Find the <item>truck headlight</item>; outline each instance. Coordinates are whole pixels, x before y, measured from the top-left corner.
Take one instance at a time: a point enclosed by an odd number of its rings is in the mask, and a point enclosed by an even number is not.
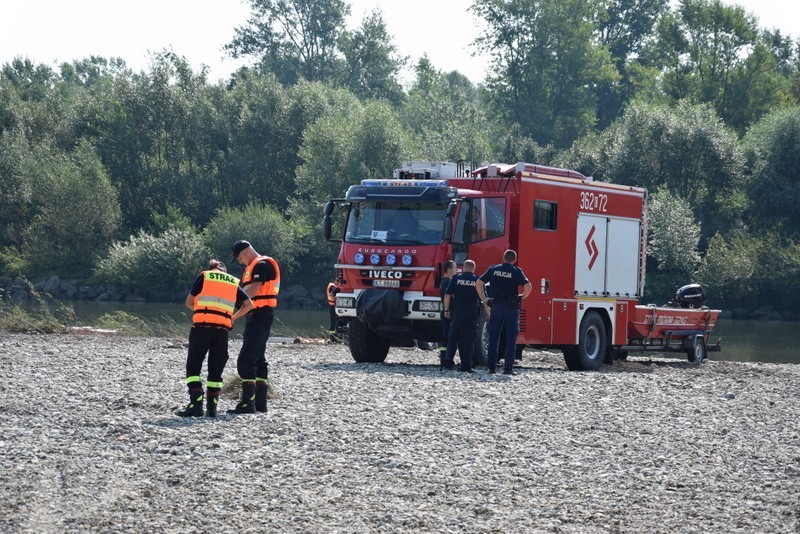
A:
[[[355,308],[355,297],[340,297],[336,296],[336,308]]]
[[[424,301],[417,301],[415,307],[418,311],[427,312],[440,312],[442,309],[442,301],[430,301],[426,300]]]

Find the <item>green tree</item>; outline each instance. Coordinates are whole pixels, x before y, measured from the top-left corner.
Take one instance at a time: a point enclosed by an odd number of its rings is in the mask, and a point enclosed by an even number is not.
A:
[[[416,78],[400,111],[400,119],[404,127],[412,133],[413,145],[409,148],[414,158],[422,159],[459,161],[478,161],[488,158],[491,150],[489,122],[482,106],[477,90],[467,78],[455,71],[445,74],[435,69],[427,57],[423,56],[416,65]]]
[[[748,192],[752,200],[751,209],[751,221],[754,228],[776,228],[785,236],[800,236],[800,207],[796,201],[800,196],[800,107],[793,107],[770,113],[755,125],[744,138],[744,148],[751,174],[748,184]]]
[[[700,226],[695,220],[689,203],[662,187],[650,196],[647,208],[648,222],[648,261],[646,294],[655,297],[665,298],[672,295],[675,288],[693,281],[694,273],[700,262],[698,247],[701,231]]]
[[[638,104],[630,107],[605,138],[609,146],[600,151],[604,158],[596,170],[596,177],[624,184],[644,186],[653,191],[664,185],[672,193],[688,201],[703,230],[704,240],[716,233],[727,230],[738,225],[747,206],[747,199],[743,187],[744,158],[740,144],[735,134],[729,130],[708,106],[694,106],[681,102],[676,108]]]
[[[398,81],[400,69],[404,66],[406,59],[398,56],[397,49],[388,33],[380,10],[377,9],[363,19],[360,27],[355,32],[345,32],[342,36],[339,46],[344,56],[342,83],[361,99],[387,99],[397,106],[403,98],[403,90]]]
[[[359,105],[340,110],[337,114],[321,118],[308,128],[300,153],[304,162],[297,169],[298,196],[290,211],[294,219],[299,220],[310,232],[307,238],[308,251],[303,258],[303,263],[314,277],[313,282],[320,284],[329,277],[336,251],[334,246],[324,241],[322,237],[321,216],[324,203],[333,198],[342,198],[349,185],[360,183],[361,179],[390,177],[404,156],[408,141],[393,109],[385,102],[372,101],[364,105]]]
[[[116,194],[102,165],[92,147],[86,142],[80,144],[74,153],[65,154],[46,146],[34,147],[21,166],[25,182],[31,184],[32,219],[24,234],[23,252],[32,274],[41,274],[57,272],[67,274],[87,274],[91,268],[97,255],[106,249],[112,241],[120,218],[120,209]]]
[[[659,25],[659,37],[650,53],[650,57],[659,64],[664,66],[663,85],[664,91],[675,100],[690,98],[695,102],[711,103],[723,121],[730,122],[741,103],[732,98],[731,92],[737,73],[743,68],[752,48],[756,45],[758,36],[756,20],[752,15],[748,15],[742,7],[725,5],[721,0],[681,0],[673,16],[665,17]]]
[[[292,84],[303,78],[309,81],[330,81],[334,79],[338,70],[337,46],[350,10],[349,5],[342,0],[249,0],[251,7],[251,15],[246,25],[236,29],[234,39],[225,47],[233,57],[251,56],[258,59],[260,71],[273,73],[281,83]]]
[[[273,208],[253,202],[240,208],[222,207],[205,228],[202,235],[203,241],[214,256],[228,262],[232,245],[237,241],[243,239],[248,240],[259,253],[274,257],[279,263],[283,280],[290,280],[298,276],[302,277],[303,273],[296,274],[299,258],[306,249],[306,239],[307,231],[298,223],[290,221]],[[242,267],[234,265],[227,265],[230,272],[241,273]]]
[[[720,305],[736,306],[741,305],[752,306],[752,296],[757,286],[756,274],[759,268],[761,249],[759,240],[741,231],[734,231],[727,237],[717,233],[710,239],[707,249],[697,273],[697,281],[703,284],[709,295]]]
[[[658,270],[675,271],[685,276],[691,275],[697,267],[700,261],[698,249],[700,234],[700,227],[695,220],[689,202],[671,193],[666,188],[660,188],[649,197],[648,210],[648,254],[656,261]]]
[[[495,74],[488,80],[491,101],[506,123],[520,123],[524,132],[541,144],[552,144],[559,148],[567,147],[577,138],[592,130],[596,120],[597,96],[593,88],[614,81],[617,76],[608,51],[598,39],[594,6],[592,0],[540,0],[534,1],[474,0],[470,9],[493,31],[483,33],[475,41],[478,49],[491,55]]]
[[[635,94],[642,70],[642,56],[647,40],[654,36],[656,23],[665,12],[668,4],[667,0],[598,0],[595,8],[598,19],[597,26],[601,42],[609,52],[618,76],[615,80],[608,80],[597,86],[598,103],[597,116],[597,127],[603,129],[610,125],[619,115],[623,107]]]

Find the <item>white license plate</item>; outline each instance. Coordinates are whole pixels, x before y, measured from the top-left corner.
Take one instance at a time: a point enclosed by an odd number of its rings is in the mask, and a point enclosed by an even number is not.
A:
[[[379,279],[377,280],[373,280],[373,287],[392,288],[400,288],[400,280],[388,279]]]

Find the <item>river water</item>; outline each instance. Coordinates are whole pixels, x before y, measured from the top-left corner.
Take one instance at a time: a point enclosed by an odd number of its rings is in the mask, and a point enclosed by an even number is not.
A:
[[[712,360],[784,363],[800,364],[800,323],[783,321],[754,321],[725,319],[718,321],[717,328],[710,338],[713,344],[718,339],[722,339],[722,351],[708,354]],[[180,304],[81,302],[71,304],[79,323],[88,326],[96,326],[98,318],[105,314],[120,310],[144,319],[150,332],[157,335],[188,336],[190,325],[190,312]],[[272,333],[272,337],[322,337],[326,335],[329,317],[327,309],[308,310],[284,309],[278,308]],[[244,321],[239,321],[232,335],[240,335]],[[677,358],[685,358],[680,354],[672,354]]]

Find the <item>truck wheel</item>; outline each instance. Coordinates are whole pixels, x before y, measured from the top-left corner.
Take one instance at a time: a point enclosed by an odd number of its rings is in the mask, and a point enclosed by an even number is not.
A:
[[[473,366],[486,366],[488,355],[488,325],[485,316],[484,310],[481,310],[478,325],[478,335],[475,342],[475,347],[473,352],[472,361]]]
[[[363,363],[377,363],[385,360],[389,350],[389,342],[372,331],[367,324],[357,319],[352,319],[349,324],[349,346],[352,357],[356,362]]]
[[[707,351],[704,337],[698,337],[696,341],[694,349],[687,351],[688,359],[689,362],[693,362],[700,363],[707,358]]]
[[[568,370],[598,370],[604,361],[606,350],[606,331],[604,322],[597,312],[589,311],[584,317],[580,325],[578,345],[567,346],[562,349]]]
[[[416,340],[416,346],[421,350],[430,351],[437,350],[440,345],[436,342],[431,342],[420,340]]]

